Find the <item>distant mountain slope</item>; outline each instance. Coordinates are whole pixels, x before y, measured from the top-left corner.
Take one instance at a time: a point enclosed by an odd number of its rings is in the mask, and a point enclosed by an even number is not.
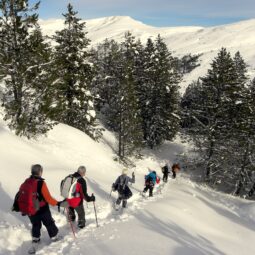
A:
[[[255,44],[255,19],[240,22],[231,24],[205,28],[201,27],[188,26],[186,27],[167,27],[161,28],[149,26],[126,16],[114,16],[112,17],[101,18],[89,20],[85,20],[88,34],[88,36],[92,41],[92,45],[95,45],[101,42],[106,38],[110,38],[119,41],[123,40],[124,34],[127,31],[131,31],[136,38],[140,38],[143,43],[150,37],[155,38],[159,33],[163,37],[171,51],[178,56],[182,56],[188,53],[197,54],[203,54],[200,59],[201,61],[201,66],[196,69],[191,73],[185,76],[181,86],[182,93],[186,87],[192,80],[196,80],[200,76],[205,75],[210,63],[220,49],[220,48],[225,47],[233,54],[237,51],[239,51],[249,65],[249,74],[252,79],[255,75],[255,52],[254,48]],[[55,31],[63,28],[63,20],[59,19],[51,19],[49,20],[40,20],[40,24],[45,34],[52,35]]]

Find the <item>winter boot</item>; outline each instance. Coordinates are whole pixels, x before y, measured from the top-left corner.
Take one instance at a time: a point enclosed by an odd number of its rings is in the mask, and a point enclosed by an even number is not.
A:
[[[125,208],[127,207],[127,200],[123,200],[122,203],[122,207]]]
[[[85,222],[87,221],[83,220],[79,220],[78,223],[78,225],[77,225],[79,229],[81,229],[85,227]]]
[[[116,201],[115,206],[115,210],[118,211],[120,207],[121,200],[119,197]]]
[[[39,244],[40,242],[40,238],[37,238],[33,237],[32,242],[32,244],[28,251],[28,254],[35,254],[38,249]]]

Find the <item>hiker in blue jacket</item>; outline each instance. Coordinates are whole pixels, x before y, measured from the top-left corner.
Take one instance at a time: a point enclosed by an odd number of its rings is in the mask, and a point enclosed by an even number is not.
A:
[[[149,196],[152,197],[153,195],[153,190],[156,183],[157,178],[156,171],[153,171],[151,172],[147,175],[145,177],[145,187],[143,191],[144,195],[149,189]]]

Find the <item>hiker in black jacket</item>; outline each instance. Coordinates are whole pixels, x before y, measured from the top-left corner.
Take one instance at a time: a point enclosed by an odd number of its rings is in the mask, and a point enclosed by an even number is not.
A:
[[[163,178],[163,182],[167,182],[168,180],[168,176],[170,172],[168,164],[164,164],[166,165],[162,167]]]
[[[125,168],[122,172],[122,175],[121,175],[117,178],[115,182],[112,186],[113,191],[118,191],[118,200],[117,198],[115,209],[118,210],[122,200],[122,206],[124,209],[127,205],[127,199],[128,199],[132,196],[132,192],[128,186],[128,182],[135,183],[135,175],[133,171],[131,179],[127,174],[128,170],[126,169]]]

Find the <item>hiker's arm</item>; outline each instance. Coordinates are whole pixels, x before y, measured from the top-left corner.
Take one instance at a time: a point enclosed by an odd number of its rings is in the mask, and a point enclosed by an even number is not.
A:
[[[92,201],[91,200],[91,196],[88,195],[87,190],[87,186],[86,182],[83,178],[79,178],[81,179],[78,179],[78,181],[81,185],[83,194],[84,195],[84,199],[88,202]]]
[[[45,182],[44,181],[42,187],[41,192],[43,197],[47,203],[53,206],[56,206],[57,204],[57,200],[54,199],[51,195]]]
[[[135,176],[133,172],[132,174],[132,178],[128,177],[129,178],[128,181],[132,183],[135,183]]]

